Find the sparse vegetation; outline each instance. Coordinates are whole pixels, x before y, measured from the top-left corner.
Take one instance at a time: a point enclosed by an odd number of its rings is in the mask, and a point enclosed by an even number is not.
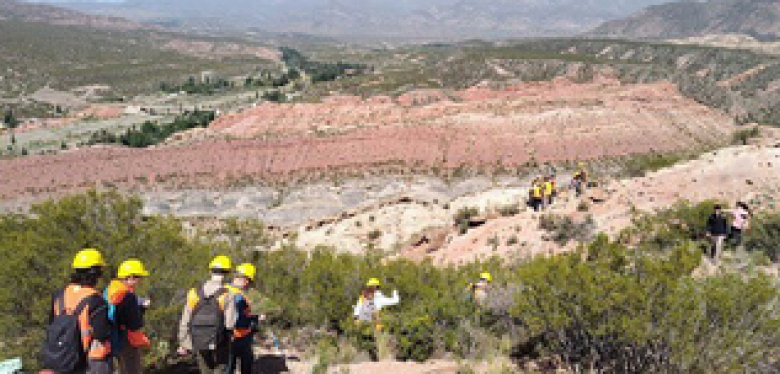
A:
[[[61,90],[96,84],[109,86],[110,91],[102,94],[109,97],[126,96],[144,92],[152,92],[159,89],[159,83],[165,81],[183,81],[192,75],[207,70],[225,76],[244,74],[269,63],[254,57],[201,58],[177,52],[167,47],[166,43],[171,40],[190,40],[187,36],[149,33],[142,31],[97,31],[91,28],[76,26],[63,26],[8,20],[3,20],[0,24],[0,33],[3,37],[3,42],[0,46],[0,72],[12,71],[16,79],[0,80],[0,90],[8,95],[29,94],[46,85]]]
[[[343,76],[356,75],[363,73],[368,68],[362,64],[346,63],[342,62],[332,63],[313,61],[296,50],[288,47],[281,47],[282,57],[288,67],[293,68],[296,72],[299,70],[304,72],[311,77],[312,83],[333,81]]]
[[[734,133],[732,137],[732,144],[739,145],[747,145],[750,139],[756,138],[761,136],[761,129],[757,126],[753,126],[748,128],[739,130]]]
[[[381,238],[382,236],[382,231],[378,229],[374,229],[368,233],[368,239],[371,241],[375,241]]]
[[[500,215],[505,217],[514,216],[520,213],[520,209],[519,204],[509,204],[511,205],[506,205],[499,208],[498,211]]]
[[[160,84],[160,90],[167,93],[177,93],[182,92],[190,94],[212,95],[218,92],[224,91],[231,88],[231,82],[223,78],[207,78],[202,81],[198,81],[195,77],[190,76],[184,84],[173,84],[164,82]]]
[[[561,216],[553,214],[545,214],[539,217],[539,228],[548,232],[551,240],[563,247],[573,240],[581,243],[589,241],[593,235],[596,227],[593,218],[589,214],[583,221],[575,221],[571,216]]]
[[[140,128],[134,127],[117,136],[105,130],[98,131],[92,134],[86,144],[116,143],[135,148],[142,148],[161,143],[173,134],[183,131],[198,127],[205,127],[215,119],[215,113],[212,111],[194,111],[192,112],[187,112],[175,118],[173,122],[165,124],[159,124],[154,122],[148,121],[142,124]]]
[[[479,215],[479,209],[475,207],[465,207],[458,210],[458,211],[453,218],[455,223],[459,230],[460,234],[465,234],[470,226],[470,222],[472,218]]]
[[[647,173],[657,171],[671,166],[685,160],[683,156],[675,154],[649,154],[645,155],[636,155],[629,158],[623,163],[623,174],[628,177],[644,177]]]

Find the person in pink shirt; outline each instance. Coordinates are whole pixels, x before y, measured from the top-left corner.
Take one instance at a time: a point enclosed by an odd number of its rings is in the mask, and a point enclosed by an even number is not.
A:
[[[743,231],[747,230],[749,227],[751,213],[749,207],[743,202],[737,202],[735,209],[731,209],[725,210],[725,212],[732,215],[731,229],[729,233],[729,241],[736,247],[740,246],[742,242],[742,237]]]

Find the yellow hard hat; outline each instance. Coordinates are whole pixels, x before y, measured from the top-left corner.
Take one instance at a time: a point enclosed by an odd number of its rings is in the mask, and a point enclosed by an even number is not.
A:
[[[73,260],[72,265],[72,269],[87,269],[98,266],[105,266],[105,262],[103,258],[101,253],[96,249],[88,248],[90,249],[84,249],[77,253],[77,254]]]
[[[237,274],[248,278],[254,282],[256,274],[256,270],[255,266],[250,263],[243,263],[239,265],[238,265],[236,269]]]
[[[380,282],[377,278],[370,278],[366,284],[367,287],[379,287],[381,283]]]
[[[132,259],[124,261],[120,264],[117,275],[118,278],[121,279],[127,278],[133,276],[141,277],[145,277],[149,276],[148,270],[146,271],[142,262],[136,259]]]
[[[491,273],[487,272],[484,272],[480,274],[480,279],[487,280],[485,281],[492,282],[492,277]]]
[[[217,256],[210,262],[209,267],[210,270],[222,270],[227,271],[231,270],[231,260],[226,256],[221,255]]]

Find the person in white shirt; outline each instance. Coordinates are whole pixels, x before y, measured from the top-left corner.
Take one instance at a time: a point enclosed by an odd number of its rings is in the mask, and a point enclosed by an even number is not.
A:
[[[371,278],[367,283],[360,296],[357,303],[354,307],[353,317],[356,321],[365,322],[378,322],[378,313],[384,308],[388,306],[397,305],[400,301],[400,297],[397,290],[393,291],[392,297],[385,296],[379,289],[381,282],[376,278]]]

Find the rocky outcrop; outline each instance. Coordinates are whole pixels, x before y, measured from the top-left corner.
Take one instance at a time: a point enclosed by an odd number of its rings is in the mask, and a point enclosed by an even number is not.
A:
[[[252,183],[264,183],[295,178],[329,178],[340,173],[359,173],[390,169],[397,171],[514,168],[542,163],[594,159],[611,156],[684,150],[717,144],[729,139],[734,127],[730,117],[680,96],[673,85],[665,83],[629,86],[607,81],[579,85],[559,80],[554,83],[527,85],[502,92],[500,98],[454,92],[452,96],[461,98],[420,105],[350,103],[302,104],[270,104],[220,118],[210,131],[218,137],[189,145],[160,147],[152,149],[128,149],[108,147],[80,150],[49,156],[34,156],[4,161],[0,166],[0,172],[8,182],[0,185],[0,195],[6,198],[87,188],[95,185],[142,186],[162,185],[175,189],[194,186],[213,187]]]

